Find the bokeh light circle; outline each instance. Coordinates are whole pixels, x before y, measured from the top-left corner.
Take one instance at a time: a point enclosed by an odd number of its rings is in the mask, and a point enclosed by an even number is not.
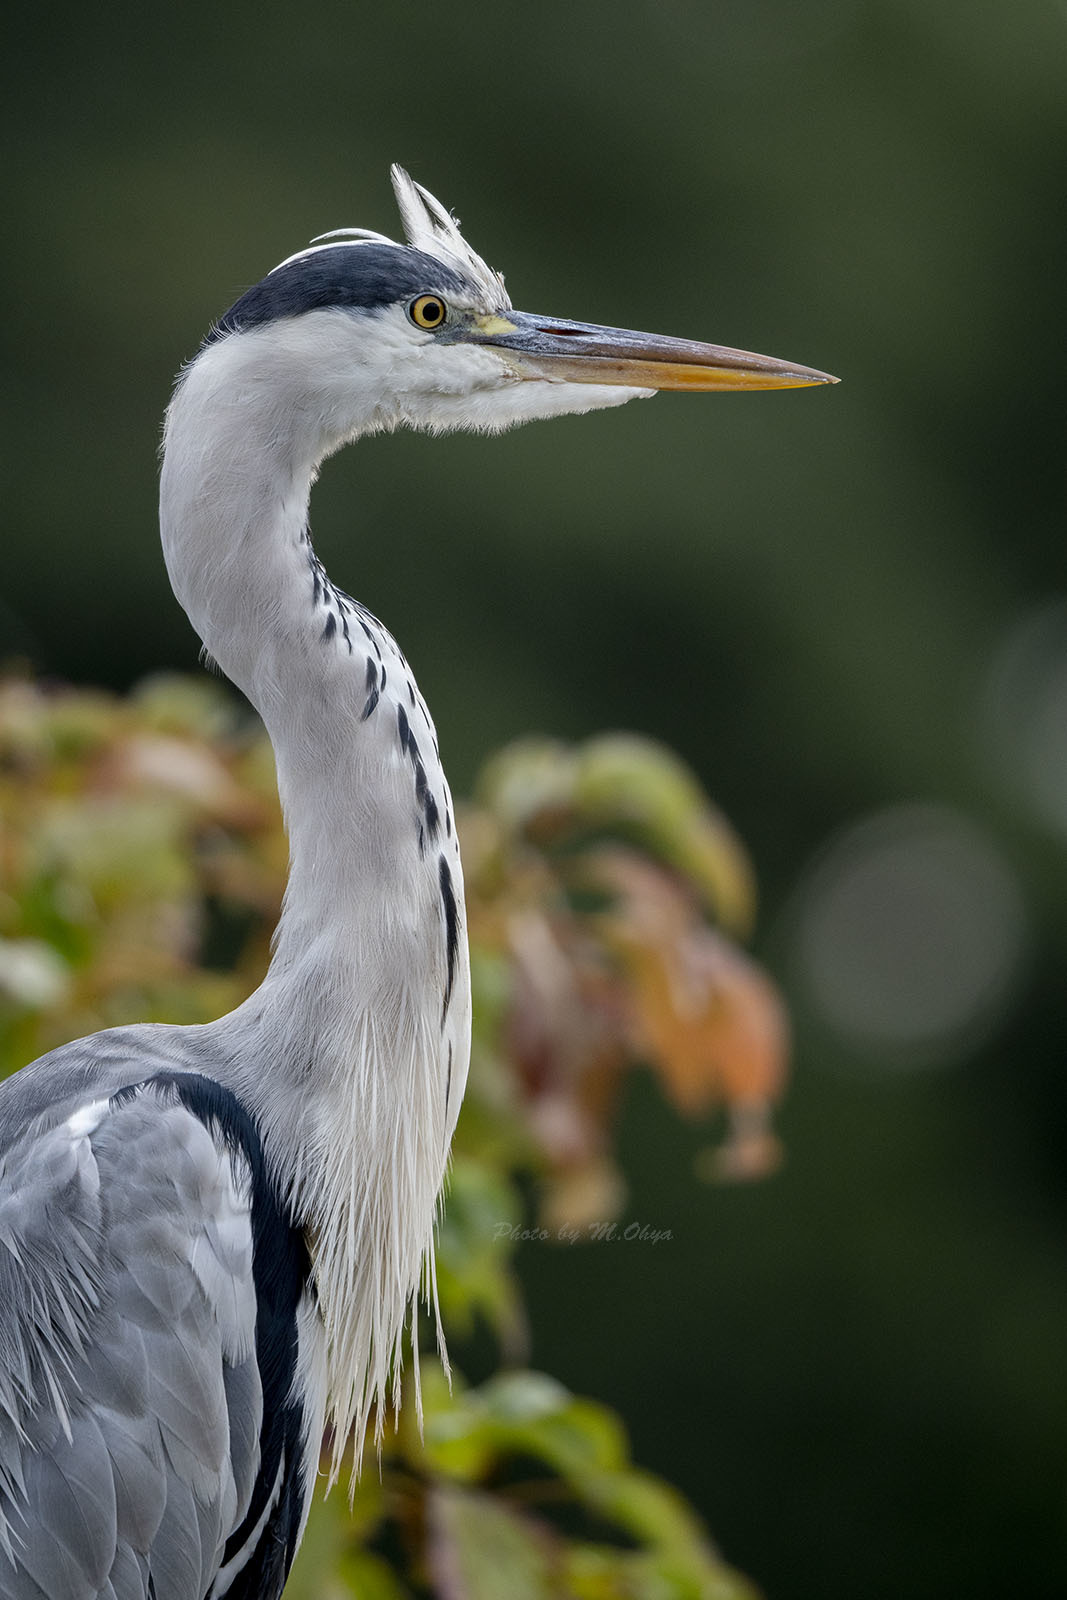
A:
[[[1017,986],[1026,943],[1026,918],[1022,896],[1013,871],[985,833],[967,818],[945,807],[896,806],[845,830],[834,839],[800,888],[793,928],[792,969],[801,1004],[861,1059],[900,1066],[936,1065],[955,1060],[972,1048],[1003,1014]]]

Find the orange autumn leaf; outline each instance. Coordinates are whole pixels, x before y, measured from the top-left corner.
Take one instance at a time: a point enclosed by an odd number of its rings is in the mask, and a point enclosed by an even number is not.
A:
[[[721,1100],[730,1105],[765,1105],[779,1096],[784,1082],[789,1035],[783,1007],[773,984],[756,963],[703,921],[687,888],[655,865],[623,850],[602,850],[590,859],[595,877],[614,891],[614,909],[604,917],[608,935],[626,968],[634,1044],[661,1075],[666,1090],[678,1108],[692,1115]]]
[[[785,1076],[786,1030],[781,1004],[770,980],[753,963],[708,928],[691,935],[684,950],[633,945],[628,953],[628,966],[633,982],[636,1044],[658,1070],[673,1101],[683,1111],[695,1114],[720,1099],[728,1103],[765,1102],[778,1098]]]

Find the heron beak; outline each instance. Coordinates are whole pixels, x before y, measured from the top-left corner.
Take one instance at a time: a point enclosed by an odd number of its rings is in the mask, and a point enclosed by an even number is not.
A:
[[[519,375],[559,382],[695,391],[784,388],[836,383],[840,380],[826,373],[759,354],[694,341],[510,311],[475,319],[463,335],[468,341],[492,347],[509,356]]]

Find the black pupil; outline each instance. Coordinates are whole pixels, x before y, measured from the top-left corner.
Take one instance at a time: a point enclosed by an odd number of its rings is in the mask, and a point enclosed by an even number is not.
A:
[[[429,300],[421,307],[423,320],[432,323],[436,323],[440,319],[442,312],[442,307],[440,301]]]

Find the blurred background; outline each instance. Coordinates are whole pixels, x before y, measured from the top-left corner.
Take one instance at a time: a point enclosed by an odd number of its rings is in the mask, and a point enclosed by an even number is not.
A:
[[[756,949],[787,992],[795,1029],[793,1080],[779,1121],[787,1158],[760,1186],[710,1187],[696,1175],[709,1130],[677,1121],[649,1079],[633,1079],[619,1130],[632,1218],[673,1235],[655,1248],[529,1244],[519,1257],[533,1318],[533,1363],[622,1410],[639,1460],[683,1487],[727,1556],[774,1597],[1054,1595],[1064,1586],[1067,1135],[1067,587],[1063,535],[1063,248],[1067,238],[1067,6],[1047,0],[979,8],[951,0],[722,0],[392,8],[317,0],[305,6],[23,7],[3,63],[3,536],[0,540],[0,653],[65,681],[125,687],[156,667],[193,668],[198,646],[169,593],[155,535],[157,429],[175,369],[239,292],[313,235],[341,224],[397,230],[386,169],[398,159],[457,213],[520,307],[763,349],[843,376],[836,390],[688,398],[538,425],[501,439],[382,437],[328,464],[312,505],[316,545],[334,576],[392,625],[420,675],[458,792],[494,745],[529,731],[571,738],[628,727],[669,742],[692,764],[752,849],[763,895]]]

